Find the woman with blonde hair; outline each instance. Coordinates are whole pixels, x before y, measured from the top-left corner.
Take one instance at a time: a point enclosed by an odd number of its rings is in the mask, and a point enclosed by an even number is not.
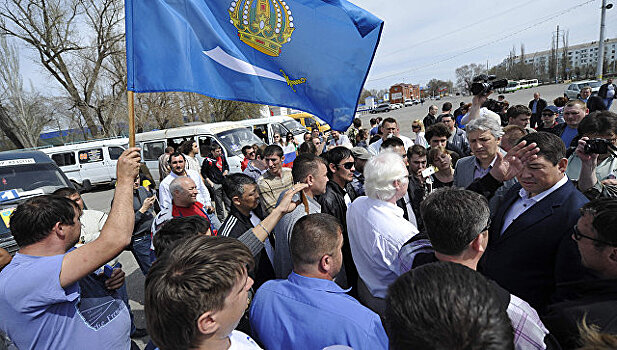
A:
[[[412,138],[414,142],[414,144],[424,146],[422,147],[428,148],[428,143],[424,137],[425,133],[423,122],[419,119],[417,119],[412,122]],[[415,134],[415,138],[413,137]]]
[[[451,152],[442,147],[431,148],[428,154],[428,163],[436,168],[436,172],[433,176],[434,180],[433,184],[433,188],[448,187],[452,187],[454,178],[453,176],[454,172],[452,162]]]

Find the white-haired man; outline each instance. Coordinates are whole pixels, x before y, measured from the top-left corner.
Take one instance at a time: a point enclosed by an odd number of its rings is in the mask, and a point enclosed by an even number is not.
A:
[[[496,161],[498,152],[505,156],[505,152],[499,148],[500,141],[504,133],[500,124],[493,117],[481,116],[471,121],[466,127],[466,131],[470,146],[473,155],[461,159],[457,162],[454,174],[454,186],[465,188],[471,184],[475,179],[480,178],[489,173]],[[505,193],[511,187],[516,183],[515,178],[505,182],[503,187],[496,192],[494,197],[489,201],[489,205],[491,212],[495,212],[498,201]]]
[[[409,180],[407,167],[400,156],[393,152],[382,152],[367,162],[364,170],[366,197],[361,197],[352,202],[347,211],[347,227],[353,259],[356,265],[360,279],[358,283],[358,297],[366,305],[382,316],[385,309],[385,299],[387,288],[400,274],[397,258],[399,250],[405,242],[418,233],[417,228],[403,217],[403,210],[395,204],[406,194]]]

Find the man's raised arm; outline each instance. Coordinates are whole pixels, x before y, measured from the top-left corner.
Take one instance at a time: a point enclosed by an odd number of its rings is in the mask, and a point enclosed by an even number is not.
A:
[[[140,157],[138,148],[130,148],[121,155],[117,163],[117,180],[112,207],[107,220],[97,239],[85,245],[66,254],[63,260],[60,275],[60,282],[62,287],[69,286],[95,270],[119,254],[130,242],[134,224],[133,199],[133,183],[139,171]]]

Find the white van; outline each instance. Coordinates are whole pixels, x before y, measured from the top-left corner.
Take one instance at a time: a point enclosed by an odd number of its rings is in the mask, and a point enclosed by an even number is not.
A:
[[[299,144],[303,143],[303,135],[308,132],[308,129],[295,119],[285,116],[277,116],[275,117],[270,117],[255,119],[249,119],[238,121],[237,123],[251,128],[254,133],[264,142],[268,144],[274,143],[274,134],[276,133],[280,134],[283,139],[288,132],[292,132],[297,143]]]
[[[91,185],[109,184],[116,180],[116,167],[117,161],[120,156],[128,146],[128,138],[111,139],[94,141],[90,141],[40,149],[44,153],[48,155],[60,168],[77,188],[87,188]]]
[[[244,145],[265,144],[253,132],[246,127],[235,122],[217,122],[219,123],[199,124],[175,128],[145,132],[136,134],[136,145],[141,148],[141,152],[142,162],[145,162],[154,180],[159,184],[158,158],[163,154],[166,147],[171,146],[177,150],[181,143],[187,140],[193,140],[198,143],[200,151],[199,157],[205,157],[210,145],[216,143],[220,145],[225,155],[230,168],[230,172],[240,172],[243,157],[241,150]]]

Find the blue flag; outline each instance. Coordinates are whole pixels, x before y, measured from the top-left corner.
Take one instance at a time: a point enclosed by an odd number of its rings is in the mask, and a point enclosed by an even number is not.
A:
[[[126,0],[127,80],[128,89],[137,92],[183,91],[196,92],[215,98],[250,102],[296,108],[316,115],[328,123],[336,130],[346,130],[354,118],[356,105],[370,67],[381,33],[384,21],[344,0]]]

